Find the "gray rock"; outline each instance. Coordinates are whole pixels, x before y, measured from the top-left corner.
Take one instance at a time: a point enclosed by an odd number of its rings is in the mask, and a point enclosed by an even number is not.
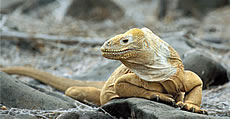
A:
[[[225,84],[211,89],[209,90],[203,90],[202,93],[202,104],[201,106],[208,111],[210,115],[227,116],[229,116],[230,118],[230,112],[229,108],[230,102],[230,82],[229,82]]]
[[[71,108],[75,107],[74,103],[70,101],[72,99],[68,99],[64,100],[64,96],[63,98],[56,98],[61,96],[57,96],[58,94],[54,97],[55,96],[48,95],[44,93],[34,89],[24,84],[18,80],[12,78],[6,74],[2,72],[0,72],[0,95],[1,93],[0,99],[0,103],[8,107],[20,108],[31,109],[45,109],[43,110],[56,109],[62,108],[64,109]]]
[[[189,112],[180,110],[162,103],[160,103],[144,99],[140,98],[129,98],[127,99],[115,99],[111,101],[103,106],[102,107],[105,111],[118,118],[122,117],[123,118],[128,118],[147,119],[217,119],[215,118],[222,119],[229,119],[229,117],[218,117],[210,116],[194,113]]]
[[[195,49],[196,50],[192,50],[185,54],[183,58],[182,58],[185,69],[190,70],[194,72],[200,76],[203,82],[203,87],[204,89],[215,85],[221,85],[227,82],[229,82],[228,76],[229,74],[228,70],[219,62],[210,54],[212,53],[210,53]]]
[[[14,115],[0,114],[0,118],[3,119],[39,119],[39,118],[34,116],[28,115],[16,115],[12,116]]]
[[[87,111],[85,112],[68,112],[58,117],[58,119],[112,119],[114,118],[110,116],[105,114],[106,113],[104,113],[97,111]]]

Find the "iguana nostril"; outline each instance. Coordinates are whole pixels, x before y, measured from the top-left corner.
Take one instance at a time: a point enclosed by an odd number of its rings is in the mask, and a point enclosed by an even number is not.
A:
[[[111,46],[112,42],[112,40],[111,42],[110,40],[106,42],[107,47],[108,46]]]

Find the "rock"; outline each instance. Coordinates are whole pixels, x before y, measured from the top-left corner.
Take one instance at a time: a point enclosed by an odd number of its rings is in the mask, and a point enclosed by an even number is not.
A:
[[[190,70],[194,72],[200,76],[203,82],[203,88],[205,89],[211,86],[220,85],[225,84],[223,83],[229,82],[230,79],[228,79],[229,72],[228,71],[221,63],[221,62],[216,61],[216,59],[210,54],[212,53],[205,52],[197,49],[187,52],[182,58],[184,66],[186,70]]]
[[[129,98],[125,99],[115,99],[111,101],[103,106],[102,107],[105,111],[118,118],[128,118],[147,119],[180,119],[184,118],[189,119],[214,119],[218,118],[219,119],[230,119],[227,117],[218,117],[210,116],[184,111],[178,109],[165,104],[152,101],[140,98]]]
[[[77,109],[71,110],[51,110],[41,110],[41,111],[36,113],[36,110],[25,110],[15,109],[9,112],[8,110],[7,114],[1,114],[1,109],[0,112],[0,117],[4,119],[35,119],[48,118],[57,119],[55,118],[62,119],[112,119],[114,118],[110,115],[106,114],[103,112],[99,111],[95,109],[90,111],[86,109],[86,110]],[[48,112],[49,111],[51,112]]]
[[[164,17],[168,18],[172,18],[176,16],[178,17],[178,12],[182,12],[181,15],[192,16],[196,17],[196,18],[200,19],[207,13],[217,8],[219,8],[225,6],[229,4],[229,1],[227,0],[158,0],[158,4],[159,4],[157,8],[159,10],[156,12],[156,16],[159,18],[164,18]]]
[[[227,83],[219,86],[208,90],[203,90],[202,95],[202,104],[201,106],[208,111],[210,115],[214,115],[215,116],[217,115],[222,116],[226,116],[230,117],[230,112],[229,108],[230,102],[230,82]]]
[[[73,0],[73,1],[68,9],[67,14],[65,14],[76,18],[88,20],[103,20],[108,18],[116,20],[120,18],[124,15],[123,10],[115,3],[111,0],[96,0],[98,1],[92,0]]]
[[[50,95],[48,95],[43,92],[41,92],[32,88],[27,85],[24,84],[18,80],[12,78],[6,74],[2,72],[0,72],[0,95],[1,93],[0,99],[0,103],[8,107],[20,108],[31,109],[41,109],[46,110],[63,108],[64,109],[72,108],[76,107],[74,103],[70,101],[72,99],[67,99],[63,97],[61,98],[56,98],[61,96],[57,94],[55,97]],[[53,92],[52,95],[54,95]]]
[[[84,112],[68,112],[64,114],[59,116],[58,119],[113,119],[111,116],[107,115],[104,113],[97,111],[88,111]]]
[[[34,116],[28,115],[16,115],[12,116],[14,115],[0,114],[1,119],[39,119],[39,118]]]

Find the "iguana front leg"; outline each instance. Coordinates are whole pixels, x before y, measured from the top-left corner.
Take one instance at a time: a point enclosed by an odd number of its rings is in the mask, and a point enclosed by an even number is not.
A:
[[[140,97],[148,99],[153,99],[160,100],[165,102],[172,103],[174,104],[175,100],[174,100],[172,95],[168,94],[161,93],[163,92],[163,89],[161,85],[157,83],[151,83],[143,80],[139,78],[136,74],[132,73],[130,73],[122,76],[117,79],[114,86],[115,90],[115,91],[119,96],[120,97]]]
[[[199,77],[199,76],[194,73],[190,71],[185,71],[185,80],[183,80],[184,87],[185,93],[185,97],[184,102],[180,101],[177,102],[177,105],[183,109],[185,109],[193,112],[206,114],[207,112],[207,111],[200,109],[201,102],[202,96],[202,85],[203,85],[202,81]]]

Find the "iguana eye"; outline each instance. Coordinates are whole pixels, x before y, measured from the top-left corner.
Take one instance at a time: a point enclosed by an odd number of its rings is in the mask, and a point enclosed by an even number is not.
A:
[[[126,44],[126,42],[127,44],[129,40],[128,39],[125,39],[121,41]]]
[[[120,40],[120,44],[123,45],[125,45],[133,41],[132,36],[129,36],[125,37]]]

